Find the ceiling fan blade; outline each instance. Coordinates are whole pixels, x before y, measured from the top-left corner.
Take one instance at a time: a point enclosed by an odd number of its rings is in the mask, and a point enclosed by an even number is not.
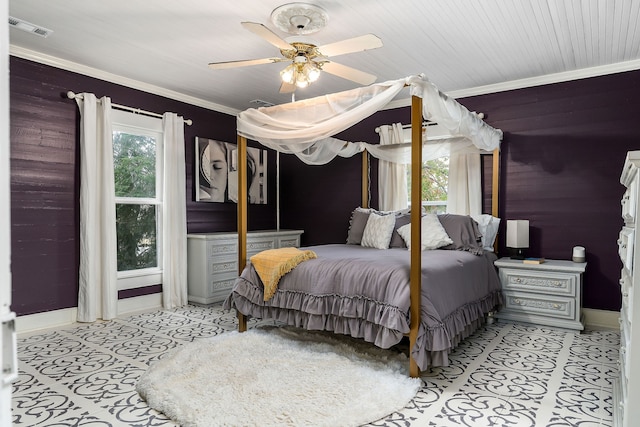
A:
[[[344,54],[378,48],[383,46],[382,40],[373,34],[369,34],[321,46],[317,48],[320,53],[325,56],[330,57],[336,56]]]
[[[291,50],[295,48],[265,26],[263,24],[251,22],[241,22],[241,25],[246,29],[261,37],[273,45],[277,47],[282,50]]]
[[[213,69],[224,69],[240,67],[256,65],[286,61],[288,59],[280,58],[262,58],[264,59],[242,60],[236,61],[216,62],[207,64]]]
[[[295,84],[291,84],[286,82],[282,82],[279,92],[282,93],[291,93],[295,92],[296,88],[296,86]]]
[[[327,62],[322,65],[322,70],[342,78],[353,81],[362,85],[367,85],[371,84],[375,82],[377,78],[376,76],[350,67],[333,62]]]

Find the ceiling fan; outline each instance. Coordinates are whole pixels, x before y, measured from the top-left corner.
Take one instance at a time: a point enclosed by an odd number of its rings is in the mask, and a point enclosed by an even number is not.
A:
[[[377,76],[331,61],[330,57],[382,47],[382,41],[375,35],[369,34],[320,46],[307,41],[286,41],[262,24],[253,22],[241,22],[243,27],[280,49],[281,57],[271,57],[267,58],[209,63],[210,67],[217,70],[231,68],[281,62],[290,62],[290,64],[280,72],[282,83],[280,89],[280,93],[290,93],[307,86],[318,79],[322,71],[350,80],[362,85],[368,85],[376,81]],[[271,15],[272,22],[281,30],[298,36],[313,33],[324,27],[328,18],[324,10],[316,6],[303,3],[291,3],[276,8]]]

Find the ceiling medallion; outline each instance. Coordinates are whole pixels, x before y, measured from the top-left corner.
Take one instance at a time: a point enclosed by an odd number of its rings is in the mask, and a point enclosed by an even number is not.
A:
[[[276,27],[286,33],[297,35],[302,35],[315,33],[325,27],[328,21],[328,16],[324,9],[311,4],[295,2],[283,5],[278,7],[271,12],[271,20]]]

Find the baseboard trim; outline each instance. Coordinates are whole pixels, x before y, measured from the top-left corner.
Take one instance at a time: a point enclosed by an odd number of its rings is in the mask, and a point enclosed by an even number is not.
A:
[[[620,330],[620,325],[619,321],[620,317],[620,311],[614,311],[594,309],[583,308],[582,312],[584,319],[585,326],[589,329],[595,329]]]
[[[16,317],[16,332],[19,334],[29,333],[43,330],[53,328],[68,326],[76,323],[77,317],[77,307],[57,310]],[[162,293],[157,293],[118,300],[118,308],[117,312],[119,317],[123,317],[132,314],[147,311],[160,309],[162,306]]]
[[[152,310],[157,310],[162,308],[162,293],[157,293],[153,294],[150,294],[118,300],[118,316],[124,316]]]
[[[46,329],[66,326],[76,322],[77,316],[77,307],[68,308],[27,315],[16,317],[16,332],[20,334],[32,332]]]

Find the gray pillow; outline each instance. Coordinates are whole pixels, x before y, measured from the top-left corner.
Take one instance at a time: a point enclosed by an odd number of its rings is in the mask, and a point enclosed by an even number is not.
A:
[[[396,220],[392,236],[391,241],[389,245],[390,248],[405,248],[407,247],[403,239],[397,231],[401,227],[410,223],[411,221],[411,214],[401,214],[396,216]]]
[[[476,255],[483,255],[482,239],[482,235],[479,230],[478,225],[471,217],[466,215],[446,214],[439,214],[438,218],[443,227],[453,242],[452,244],[442,247],[439,249],[458,250],[463,250],[468,251]]]
[[[350,226],[348,231],[347,244],[351,244],[360,245],[362,238],[370,213],[371,209],[356,208],[352,213],[350,221]]]

